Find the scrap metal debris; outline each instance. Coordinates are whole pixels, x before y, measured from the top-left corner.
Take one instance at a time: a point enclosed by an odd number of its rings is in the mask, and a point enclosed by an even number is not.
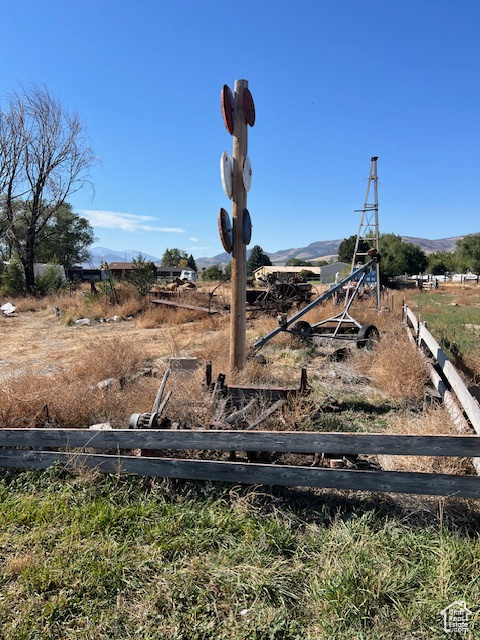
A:
[[[16,308],[12,303],[8,302],[0,306],[0,311],[2,311],[3,315],[9,317],[7,316],[11,316],[15,313],[16,309]]]

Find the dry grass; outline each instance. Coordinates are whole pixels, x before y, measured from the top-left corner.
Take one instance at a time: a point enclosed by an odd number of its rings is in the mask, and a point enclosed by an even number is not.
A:
[[[103,318],[110,318],[116,315],[120,317],[134,316],[141,311],[147,303],[145,299],[141,297],[135,289],[131,287],[116,289],[116,302],[105,296],[100,295],[94,296],[81,291],[70,297],[65,297],[58,300],[57,305],[61,309],[63,322],[68,325],[80,318],[90,318],[96,320]]]
[[[37,298],[33,296],[27,296],[19,298],[10,299],[10,302],[15,306],[18,313],[31,312],[37,312],[52,307],[56,304],[58,304],[59,296],[47,296],[44,298]]]
[[[25,571],[39,563],[39,557],[31,553],[24,553],[20,555],[18,554],[14,556],[7,558],[2,569],[2,570],[6,576],[15,576]]]
[[[473,382],[476,386],[480,386],[480,353],[477,352],[475,353],[464,354],[463,360],[466,366],[470,371],[475,372],[473,378]]]
[[[202,384],[204,381],[204,370],[201,368],[194,373],[186,373],[179,371],[172,371],[169,380],[167,388],[173,391],[166,413],[170,420],[197,426],[207,427],[211,412],[211,395]]]
[[[107,378],[120,379],[138,370],[147,363],[141,347],[135,341],[124,338],[112,338],[98,341],[86,341],[79,351],[76,362],[71,368],[49,373],[28,371],[18,376],[5,378],[0,381],[0,427],[39,427],[49,423],[59,426],[76,428],[99,422],[110,421],[117,427],[127,426],[129,415],[135,411],[150,411],[159,381],[144,377],[122,389],[118,382],[107,389],[98,389],[95,384]]]
[[[446,473],[463,475],[475,473],[472,464],[468,459],[455,457],[411,456],[386,456],[378,456],[382,468],[386,470],[394,470],[431,473]],[[393,433],[411,435],[449,435],[456,434],[447,410],[442,406],[433,406],[421,414],[414,414],[406,412],[393,417],[390,423],[389,432]]]
[[[121,378],[141,368],[145,363],[145,355],[141,345],[130,338],[124,337],[109,337],[98,340],[85,340],[79,353],[77,365],[70,373],[71,377],[85,379],[93,383],[108,378]]]
[[[394,399],[422,398],[424,394],[424,386],[428,379],[428,375],[424,360],[416,348],[409,340],[403,328],[396,322],[384,318],[380,324],[381,340],[373,351],[362,350],[357,352],[354,364],[358,371],[369,377],[377,386]]]
[[[101,414],[101,400],[99,395],[91,392],[82,384],[63,375],[42,376],[31,372],[27,372],[19,377],[2,380],[0,384],[0,424],[1,428],[34,427],[40,427],[46,424],[47,419],[61,426],[76,427],[84,427],[94,422],[98,422]]]
[[[179,308],[150,304],[142,313],[138,315],[135,321],[137,326],[144,329],[151,329],[166,325],[173,326],[190,322],[196,322],[205,319],[205,312]]]

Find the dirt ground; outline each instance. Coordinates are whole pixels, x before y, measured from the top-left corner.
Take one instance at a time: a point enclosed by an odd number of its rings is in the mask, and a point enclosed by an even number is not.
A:
[[[134,321],[106,322],[94,322],[89,326],[65,326],[56,316],[54,308],[35,312],[22,312],[13,317],[0,318],[0,330],[2,345],[0,360],[0,377],[7,377],[13,375],[20,375],[28,370],[34,373],[50,373],[57,369],[68,368],[78,363],[79,353],[86,343],[127,336],[142,346],[147,357],[154,362],[160,357],[159,345],[169,328],[147,329],[139,328]]]

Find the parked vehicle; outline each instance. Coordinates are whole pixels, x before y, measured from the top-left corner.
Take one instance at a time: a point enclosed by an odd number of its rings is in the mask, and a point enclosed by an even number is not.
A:
[[[197,274],[195,271],[191,270],[182,270],[180,275],[180,279],[182,280],[186,280],[190,282],[195,282],[197,279]]]

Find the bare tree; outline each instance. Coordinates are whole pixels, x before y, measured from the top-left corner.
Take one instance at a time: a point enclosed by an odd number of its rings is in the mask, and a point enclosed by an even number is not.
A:
[[[24,145],[24,135],[23,131],[24,115],[23,105],[15,99],[9,98],[8,110],[0,112],[0,188],[2,217],[0,219],[1,238],[6,249],[6,257],[11,258],[13,248],[16,244],[17,233],[15,209],[16,209],[17,189],[22,181],[22,169]]]
[[[44,86],[33,85],[19,93],[10,95],[9,112],[2,114],[5,131],[1,138],[5,143],[9,162],[3,172],[0,164],[0,176],[5,208],[6,224],[6,234],[24,265],[27,288],[30,292],[34,290],[34,271],[35,251],[41,232],[69,196],[88,183],[88,172],[96,158],[87,141],[84,127],[77,114],[67,112],[58,100],[54,98]],[[21,198],[22,206],[17,205]]]

